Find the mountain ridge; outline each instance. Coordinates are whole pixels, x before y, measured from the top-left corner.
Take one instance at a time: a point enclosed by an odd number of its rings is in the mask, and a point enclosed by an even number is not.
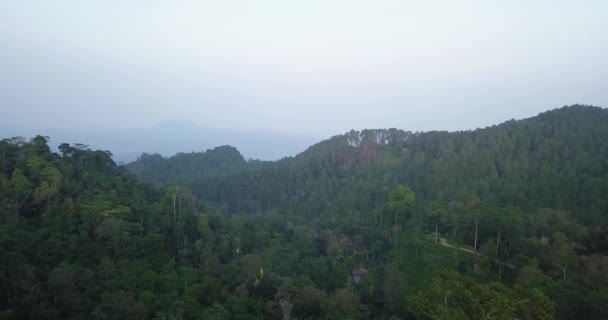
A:
[[[574,105],[554,109],[526,119],[508,121],[481,129],[451,132],[444,131],[412,132],[397,129],[353,130],[316,143],[295,156],[271,162],[264,162],[217,177],[210,175],[200,179],[191,177],[173,182],[186,184],[203,200],[224,208],[228,206],[232,212],[254,212],[289,207],[300,207],[308,201],[324,203],[318,210],[325,211],[350,206],[348,193],[354,188],[358,199],[367,197],[366,192],[377,195],[373,199],[382,199],[386,190],[401,184],[409,185],[424,199],[441,199],[446,202],[471,196],[496,204],[529,207],[543,206],[558,207],[575,211],[591,220],[598,219],[598,210],[588,207],[592,201],[582,200],[593,185],[608,185],[606,174],[608,168],[608,110],[598,107]],[[360,204],[358,210],[372,210],[376,203]],[[236,198],[237,190],[250,190],[241,198]],[[367,182],[377,185],[372,191]]]
[[[0,135],[8,137],[18,136],[31,137],[38,135],[51,137],[50,146],[56,150],[60,143],[68,142],[73,143],[84,142],[92,148],[111,151],[116,162],[128,163],[134,160],[143,153],[158,153],[164,156],[170,156],[182,152],[196,151],[223,145],[234,145],[248,158],[270,160],[278,159],[300,152],[318,140],[316,138],[304,136],[292,135],[257,130],[247,131],[238,131],[226,129],[215,129],[203,127],[189,121],[169,121],[147,128],[137,128],[117,130],[86,131],[54,129],[33,130],[22,128],[0,128]]]
[[[276,161],[246,160],[235,147],[221,146],[201,152],[180,153],[170,157],[144,154],[133,167],[116,166],[107,151],[93,150],[82,144],[61,144],[60,153],[52,152],[45,137],[0,140],[0,258],[0,288],[0,309],[5,318],[107,318],[117,314],[122,318],[215,318],[223,319],[284,318],[278,308],[293,305],[294,318],[363,319],[372,317],[430,319],[428,310],[441,309],[468,319],[485,318],[484,310],[505,309],[511,319],[605,319],[608,282],[608,113],[603,109],[568,107],[525,120],[511,121],[476,131],[413,133],[395,129],[351,131],[320,142],[296,156]]]

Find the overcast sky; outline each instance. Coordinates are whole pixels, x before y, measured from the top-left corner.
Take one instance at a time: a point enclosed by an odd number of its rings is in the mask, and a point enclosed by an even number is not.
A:
[[[591,1],[384,1],[329,0],[173,1],[150,0],[140,1],[52,1],[0,0],[0,126],[26,126],[32,128],[110,129],[152,126],[165,120],[186,119],[210,128],[256,129],[324,137],[354,129],[395,127],[413,131],[436,129],[471,129],[529,116],[574,102],[608,107],[608,0]]]

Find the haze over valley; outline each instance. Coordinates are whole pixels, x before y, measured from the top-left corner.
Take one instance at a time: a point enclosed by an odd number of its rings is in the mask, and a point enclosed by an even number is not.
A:
[[[56,149],[60,144],[66,142],[88,144],[92,149],[108,150],[112,152],[114,161],[125,163],[133,161],[143,153],[158,154],[169,156],[182,152],[203,151],[220,145],[231,145],[237,147],[246,158],[265,160],[275,160],[285,157],[295,155],[322,139],[317,137],[298,135],[293,135],[261,130],[212,129],[199,126],[189,120],[167,121],[148,128],[109,130],[100,129],[96,130],[41,129],[5,128],[0,129],[0,134],[5,137],[12,137],[16,136],[33,137],[37,135],[50,136],[50,145]]]

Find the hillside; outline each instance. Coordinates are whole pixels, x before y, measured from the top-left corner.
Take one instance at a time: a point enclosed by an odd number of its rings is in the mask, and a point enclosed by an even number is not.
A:
[[[608,110],[584,106],[572,106],[549,111],[532,118],[508,122],[478,130],[458,132],[431,132],[413,133],[395,129],[352,131],[318,143],[299,155],[264,165],[259,168],[217,177],[210,176],[173,182],[187,183],[204,201],[230,207],[231,212],[269,210],[301,205],[309,201],[322,204],[320,210],[343,209],[371,211],[385,198],[387,190],[401,184],[409,186],[416,191],[420,201],[463,201],[470,198],[501,206],[516,206],[524,208],[547,207],[569,210],[591,225],[599,223],[604,219],[602,210],[607,207],[608,183]],[[147,172],[182,170],[196,176],[200,171],[185,169],[184,165],[178,163],[180,157],[196,163],[196,154],[178,156],[162,170],[135,161],[126,168],[147,167]],[[231,199],[236,189],[248,190]],[[129,169],[136,174],[143,175],[134,169]],[[202,160],[199,165],[206,166]]]
[[[606,319],[608,315],[608,204],[608,113],[604,108],[573,106],[549,111],[535,117],[471,131],[412,133],[395,129],[354,131],[322,141],[296,156],[272,162],[246,161],[236,148],[224,146],[202,152],[180,154],[167,158],[157,155],[144,155],[126,167],[116,165],[108,151],[90,150],[86,145],[61,143],[58,154],[51,151],[46,137],[38,136],[28,141],[14,137],[0,142],[0,319],[450,319],[483,319],[495,314],[497,319]]]
[[[215,176],[223,176],[240,173],[260,167],[265,162],[257,160],[252,160],[246,161],[239,151],[235,148],[230,146],[221,146],[203,152],[179,153],[173,156],[166,158],[158,154],[142,154],[137,160],[130,163],[125,166],[129,171],[138,176],[141,180],[152,183],[158,183],[162,185],[180,183],[189,183],[197,180]]]
[[[490,260],[485,267],[487,271],[509,281],[539,285],[552,299],[559,300],[558,313],[563,320],[588,307],[571,292],[589,291],[590,270],[607,270],[603,262],[608,251],[608,110],[596,107],[576,105],[544,112],[534,117],[470,131],[452,132],[409,132],[396,129],[353,131],[322,141],[296,156],[268,163],[258,168],[221,176],[207,176],[200,179],[177,181],[186,185],[205,203],[231,213],[251,214],[277,212],[288,213],[293,221],[313,221],[328,228],[355,235],[365,233],[370,227],[385,233],[395,228],[437,233],[452,242],[480,248]],[[386,199],[399,186],[408,186],[416,195],[416,206],[398,213],[386,205]],[[546,282],[548,278],[566,282]],[[608,299],[596,295],[591,299]],[[576,278],[577,284],[566,280]]]

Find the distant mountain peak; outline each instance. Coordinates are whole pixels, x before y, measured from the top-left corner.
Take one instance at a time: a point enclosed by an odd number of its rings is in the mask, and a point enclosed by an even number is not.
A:
[[[191,120],[183,119],[175,119],[173,120],[169,120],[163,121],[157,124],[152,127],[154,129],[179,128],[179,129],[190,128],[202,128],[202,127]]]

